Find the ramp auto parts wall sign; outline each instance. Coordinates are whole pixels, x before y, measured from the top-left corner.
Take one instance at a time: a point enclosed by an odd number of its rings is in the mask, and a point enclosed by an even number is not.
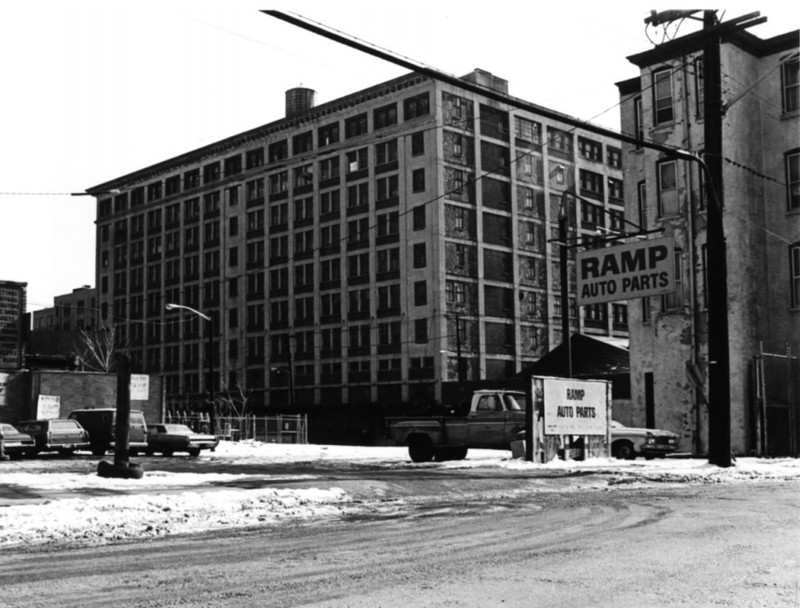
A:
[[[606,435],[608,422],[608,383],[599,381],[584,381],[567,379],[543,378],[544,406],[544,435]]]
[[[585,305],[617,301],[664,294],[673,292],[675,279],[674,260],[674,246],[672,238],[661,238],[578,252],[576,257],[577,265],[577,305]]]

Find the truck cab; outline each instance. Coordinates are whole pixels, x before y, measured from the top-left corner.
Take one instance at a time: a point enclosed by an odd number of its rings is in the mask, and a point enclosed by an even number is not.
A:
[[[468,415],[469,425],[469,442],[471,447],[480,448],[498,448],[507,449],[510,444],[525,427],[525,392],[481,390],[474,393],[472,406]]]

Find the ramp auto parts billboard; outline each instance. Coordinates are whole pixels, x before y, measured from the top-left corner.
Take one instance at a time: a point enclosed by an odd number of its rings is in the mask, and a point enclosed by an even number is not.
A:
[[[608,426],[608,415],[609,399],[608,383],[603,381],[588,381],[554,378],[542,378],[544,405],[544,435],[606,435]]]
[[[617,301],[664,294],[674,291],[675,274],[674,263],[674,245],[671,238],[662,238],[578,252],[577,257],[577,305],[585,305]]]

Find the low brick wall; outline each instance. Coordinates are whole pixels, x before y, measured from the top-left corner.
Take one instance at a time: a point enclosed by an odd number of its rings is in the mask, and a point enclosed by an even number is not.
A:
[[[39,395],[56,396],[60,398],[60,417],[67,417],[72,410],[93,407],[116,407],[117,378],[115,374],[54,370],[38,370],[10,373],[6,385],[6,405],[0,408],[0,421],[13,423],[17,421],[36,417]],[[163,408],[162,395],[162,379],[158,376],[150,376],[149,385],[149,395],[147,400],[131,400],[131,409],[143,411],[147,422],[154,423],[161,421]]]

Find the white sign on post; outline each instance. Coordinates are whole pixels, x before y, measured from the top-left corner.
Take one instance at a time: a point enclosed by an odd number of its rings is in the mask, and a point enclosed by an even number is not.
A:
[[[130,399],[133,400],[147,401],[149,398],[149,375],[143,374],[131,374],[129,387],[130,393]]]
[[[577,305],[583,305],[610,302],[671,293],[675,290],[674,245],[672,237],[669,237],[582,251],[576,255],[577,269]]]
[[[43,395],[39,394],[37,402],[37,419],[55,419],[60,417],[60,396]]]
[[[7,405],[7,385],[9,378],[9,374],[0,372],[0,406],[4,406]]]
[[[544,434],[549,435],[606,435],[608,422],[607,417],[608,413],[607,382],[549,378],[544,378]]]

